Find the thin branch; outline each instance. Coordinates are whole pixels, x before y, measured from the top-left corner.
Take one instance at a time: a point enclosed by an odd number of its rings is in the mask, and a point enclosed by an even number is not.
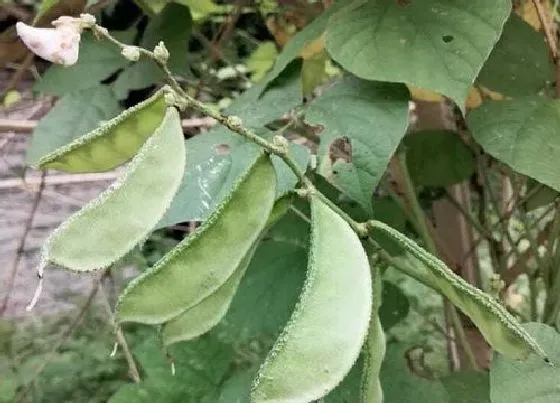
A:
[[[107,314],[114,329],[117,340],[122,349],[129,368],[129,372],[133,380],[137,383],[141,382],[140,374],[135,361],[132,354],[121,328],[115,319],[114,315],[110,306],[109,301],[102,284],[100,284],[100,294],[102,302]]]
[[[540,0],[532,0],[538,15],[540,21],[543,27],[545,36],[549,50],[554,60],[556,61],[558,57],[558,51],[556,37],[556,30],[553,22],[544,8]]]
[[[114,172],[85,174],[65,175],[57,175],[45,176],[46,171],[44,171],[41,177],[27,177],[23,179],[19,178],[12,178],[0,180],[0,189],[19,188],[27,188],[43,184],[46,185],[56,185],[71,184],[104,181],[113,180],[118,177],[118,173]]]
[[[25,247],[27,237],[32,227],[33,221],[39,205],[45,185],[45,178],[46,172],[43,172],[40,181],[39,189],[37,191],[28,217],[26,221],[23,233],[21,237],[11,266],[6,294],[3,300],[2,305],[0,308],[0,316],[4,315],[8,306],[18,269]]]

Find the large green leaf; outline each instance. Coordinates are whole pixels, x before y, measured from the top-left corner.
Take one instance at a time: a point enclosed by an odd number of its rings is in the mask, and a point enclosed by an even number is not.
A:
[[[554,81],[554,65],[549,58],[547,46],[543,39],[542,33],[536,31],[513,12],[504,27],[502,35],[483,67],[477,79],[477,83],[490,89],[508,96],[515,96],[533,95],[544,89],[548,82]]]
[[[239,342],[248,342],[252,340],[260,340],[270,347],[275,338],[289,319],[302,287],[305,276],[307,257],[307,249],[299,245],[286,241],[265,240],[259,246],[226,316],[224,320],[226,328],[230,337]]]
[[[456,132],[440,130],[438,131],[425,131],[413,133],[405,138],[407,166],[413,181],[417,185],[440,186],[448,186],[467,179],[474,173],[474,158],[469,148],[461,139]]]
[[[551,363],[546,363],[542,358],[535,355],[531,356],[525,361],[519,361],[509,360],[500,355],[496,356],[493,361],[490,373],[490,386],[492,403],[555,403],[560,401],[560,391],[558,384],[560,377],[560,336],[554,328],[540,323],[528,323],[524,326],[546,352]]]
[[[455,372],[441,379],[442,383],[448,394],[450,403],[490,403],[490,393],[489,376],[487,372],[472,372]]]
[[[500,35],[511,8],[510,0],[473,0],[469,1],[457,0],[402,1],[390,0],[355,0],[330,19],[326,32],[326,46],[331,56],[347,70],[362,78],[382,81],[401,82],[438,92],[449,97],[462,107],[467,96],[468,91]]]
[[[111,89],[106,86],[100,86],[96,88],[82,90],[68,94],[61,98],[55,106],[39,123],[34,131],[30,146],[28,147],[26,159],[28,163],[36,163],[40,157],[47,154],[98,127],[101,121],[110,119],[120,113],[120,107]]]
[[[359,202],[369,214],[372,210],[371,201],[374,188],[383,174],[390,159],[406,131],[408,123],[408,93],[404,85],[364,81],[352,77],[348,77],[326,92],[308,107],[306,115],[307,123],[323,126],[319,151],[319,158],[328,158],[328,151],[334,139],[341,138],[349,138],[352,148],[351,163],[335,165],[333,182],[352,198]]]
[[[521,98],[513,100],[488,102],[472,111],[467,117],[469,126],[475,139],[484,149],[487,153],[521,173],[549,186],[558,191],[560,187],[560,139],[557,132],[560,125],[560,100],[549,100],[537,97],[531,98]]]
[[[172,205],[158,227],[172,225],[178,222],[193,220],[200,221],[205,219],[229,192],[232,185],[246,169],[258,149],[254,144],[222,127],[218,127],[205,134],[191,138],[186,143],[188,156],[183,182]],[[260,98],[261,86],[255,86],[239,97],[227,111],[228,114],[234,114],[242,118],[246,126],[259,128],[301,103],[301,92],[299,80],[296,75],[287,82],[282,82],[271,88]],[[284,163],[275,157],[273,161],[277,170],[278,185],[277,190],[280,195],[296,185],[297,179]],[[304,147],[293,144],[292,149],[293,155],[302,169],[307,165],[308,150]]]
[[[416,403],[452,403],[447,399],[447,394],[443,385],[439,380],[431,381],[411,374],[407,364],[406,354],[407,350],[405,345],[393,343],[389,343],[383,363],[380,378],[384,393],[384,401],[389,402],[398,402],[413,401]]]
[[[172,71],[179,74],[184,73],[187,69],[187,47],[192,27],[192,19],[188,7],[178,4],[168,3],[162,11],[151,19],[144,33],[140,46],[147,49],[152,50],[160,41],[164,41],[166,47],[170,53],[169,66]],[[125,98],[130,90],[135,90],[145,88],[162,80],[165,76],[153,61],[142,58],[140,61],[133,63],[122,72],[114,83],[115,92],[119,99]]]
[[[52,65],[35,85],[34,90],[53,95],[61,96],[67,93],[98,86],[99,82],[107,78],[116,71],[126,66],[128,62],[120,53],[119,49],[111,43],[104,41],[96,40],[90,32],[84,32],[80,45],[80,53],[78,61],[75,65],[69,67],[56,64]],[[124,40],[131,39],[130,33],[122,33],[118,39]]]

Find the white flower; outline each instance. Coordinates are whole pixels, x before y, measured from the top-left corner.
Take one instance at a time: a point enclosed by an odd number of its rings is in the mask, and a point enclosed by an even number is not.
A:
[[[52,22],[53,28],[41,28],[33,27],[21,22],[16,23],[17,34],[28,48],[34,53],[44,59],[49,61],[67,66],[75,64],[78,59],[80,38],[82,30],[81,19],[65,16],[63,16]]]

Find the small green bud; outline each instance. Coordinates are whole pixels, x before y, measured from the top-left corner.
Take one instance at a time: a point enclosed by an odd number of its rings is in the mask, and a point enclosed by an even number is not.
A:
[[[134,62],[138,61],[140,57],[140,51],[138,47],[137,46],[133,46],[127,45],[129,46],[124,46],[121,51],[121,54],[128,60]]]
[[[240,117],[231,115],[233,116],[227,116],[227,124],[233,128],[237,129],[242,127],[243,123],[242,119]]]
[[[176,104],[177,98],[174,92],[172,91],[167,91],[166,93],[165,91],[164,98],[165,100],[167,105],[169,106],[173,106]]]
[[[160,41],[155,47],[153,52],[155,57],[158,62],[165,64],[168,60],[170,56],[169,52],[166,47],[163,41]]]
[[[275,135],[273,138],[273,143],[275,146],[283,148],[287,150],[288,148],[289,150],[289,141],[284,137],[280,135]]]

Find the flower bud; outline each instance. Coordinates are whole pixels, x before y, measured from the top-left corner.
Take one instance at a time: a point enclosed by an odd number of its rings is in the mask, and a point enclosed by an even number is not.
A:
[[[84,28],[89,28],[95,25],[96,23],[96,17],[90,14],[80,14],[80,19],[81,23]]]
[[[233,128],[236,129],[238,129],[242,127],[243,123],[241,118],[237,116],[233,116],[233,115],[227,117],[227,124]]]
[[[282,150],[283,150],[284,154],[289,152],[289,141],[284,137],[280,135],[275,135],[273,138],[273,145]]]
[[[138,61],[140,57],[140,51],[138,47],[136,46],[124,46],[121,51],[121,54],[128,60],[134,62]]]
[[[158,61],[163,64],[167,63],[168,60],[170,56],[169,52],[166,47],[163,41],[161,41],[155,46],[154,51],[154,55],[157,61]]]

